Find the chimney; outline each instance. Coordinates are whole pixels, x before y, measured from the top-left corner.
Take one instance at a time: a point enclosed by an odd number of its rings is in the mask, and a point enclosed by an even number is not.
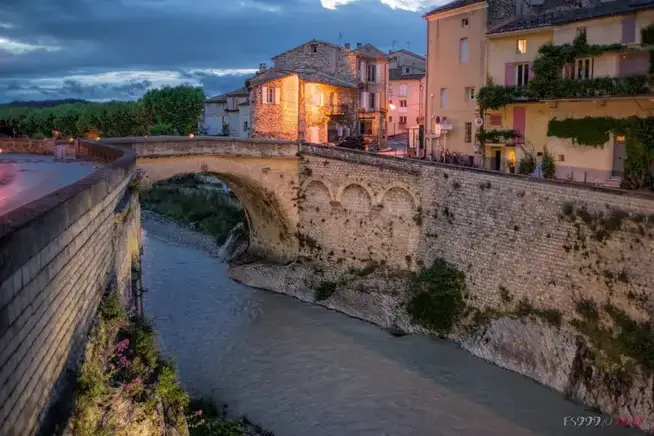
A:
[[[348,42],[349,43],[345,43],[344,46],[346,49],[350,49],[350,43]]]
[[[266,63],[260,63],[259,66],[259,72],[263,72],[266,71],[267,67]]]
[[[361,48],[362,44],[363,43],[357,42],[356,44],[357,48]]]

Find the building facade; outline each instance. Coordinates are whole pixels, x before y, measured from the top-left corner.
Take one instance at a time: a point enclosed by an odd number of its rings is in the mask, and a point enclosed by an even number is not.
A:
[[[249,91],[244,88],[243,88],[205,100],[203,115],[200,124],[201,129],[208,135],[213,136],[228,136],[244,138],[248,138],[250,134],[249,125],[250,125],[249,114]]]
[[[486,2],[482,0],[458,0],[433,10],[424,16],[427,22],[427,62],[425,102],[425,147],[428,155],[435,155],[444,150],[470,155],[475,153],[475,137],[477,129],[475,122],[478,115],[476,97],[479,90],[486,82],[485,73],[485,37],[487,17],[486,10]]]
[[[389,90],[388,135],[392,136],[400,134],[408,133],[409,128],[422,124],[424,115],[423,109],[425,90],[424,73],[403,73],[405,70],[398,68],[393,68],[389,70]]]
[[[637,4],[618,0],[590,1],[583,7],[575,6],[548,8],[549,2],[544,2],[539,9],[516,15],[515,19],[489,28],[487,48],[487,75],[493,85],[506,88],[514,97],[510,103],[485,111],[485,128],[490,132],[511,132],[508,139],[499,134],[486,135],[494,138],[483,143],[484,167],[501,171],[515,171],[517,163],[527,154],[535,155],[540,163],[546,150],[555,160],[555,178],[619,187],[625,169],[626,136],[608,132],[603,143],[584,144],[576,139],[573,131],[563,134],[555,130],[564,120],[595,119],[597,124],[607,119],[642,118],[654,116],[654,104],[649,53],[641,48],[643,31],[654,24],[654,2]],[[577,53],[561,66],[553,78],[538,73],[533,67],[536,60],[544,55],[538,51],[549,44],[555,47],[567,47]],[[571,122],[567,128],[585,129],[582,124]],[[543,171],[537,166],[534,175],[541,176]]]
[[[390,51],[388,55],[390,59],[389,64],[389,69],[394,70],[399,70],[401,74],[424,74],[426,70],[426,58],[409,50],[401,49],[400,50]]]
[[[384,142],[387,105],[386,85],[388,59],[382,52],[370,45],[358,44],[356,49],[351,50],[348,43],[344,47],[321,41],[313,40],[271,58],[274,66],[263,69],[248,81],[251,98],[251,109],[252,133],[254,137],[300,140],[316,143],[326,143],[335,141],[337,137],[353,135],[361,133],[379,143]]]

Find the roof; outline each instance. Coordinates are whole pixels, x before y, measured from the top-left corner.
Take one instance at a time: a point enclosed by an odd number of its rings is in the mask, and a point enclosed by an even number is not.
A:
[[[357,53],[365,56],[377,59],[387,59],[390,57],[381,50],[369,43],[368,43],[356,48],[356,49],[351,50]]]
[[[273,60],[283,55],[300,47],[304,46],[308,44],[323,44],[331,47],[338,48],[344,50],[348,50],[343,47],[329,42],[313,39],[312,40],[294,47],[274,56],[271,59]]]
[[[473,5],[479,3],[484,3],[486,0],[456,0],[451,2],[433,9],[422,16],[425,17],[435,14]]]
[[[645,9],[654,9],[654,0],[612,0],[585,7],[577,5],[565,5],[545,10],[538,14],[524,19],[515,19],[508,23],[504,23],[497,27],[489,29],[488,34],[494,34],[560,25],[575,22],[601,18],[609,16],[622,15]]]
[[[215,96],[205,100],[205,103],[222,103],[227,101],[226,98],[226,94],[220,94],[222,95]]]
[[[357,84],[319,71],[309,70],[287,70],[275,68],[271,68],[249,80],[252,87],[274,80],[293,75],[297,75],[302,80],[307,82],[320,83],[335,86],[350,88],[356,88]]]
[[[235,90],[209,98],[209,99],[205,100],[205,103],[225,103],[228,97],[232,97],[249,96],[249,91],[245,88],[240,88]]]
[[[408,73],[402,74],[401,69],[399,68],[390,68],[389,71],[389,80],[417,80],[421,79],[425,77],[425,73]]]
[[[417,58],[422,60],[426,60],[426,58],[416,53],[409,50],[404,49],[400,49],[398,50],[392,51],[388,54],[391,55],[392,55],[396,53],[403,53]]]

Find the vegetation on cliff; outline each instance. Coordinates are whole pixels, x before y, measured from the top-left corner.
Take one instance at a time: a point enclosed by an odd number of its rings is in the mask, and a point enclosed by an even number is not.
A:
[[[189,182],[193,176],[175,178],[167,182],[155,185],[151,188],[140,193],[141,204],[144,209],[152,211],[176,221],[190,226],[195,230],[208,234],[216,238],[218,244],[224,243],[230,231],[239,223],[245,221],[245,214],[242,208],[238,206],[237,200],[223,191],[211,191],[195,189],[197,185]]]

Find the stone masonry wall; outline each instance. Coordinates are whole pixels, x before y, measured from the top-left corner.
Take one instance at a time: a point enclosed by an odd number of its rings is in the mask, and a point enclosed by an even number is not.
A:
[[[284,78],[271,81],[253,87],[251,93],[252,98],[250,107],[251,121],[252,138],[264,138],[284,140],[297,140],[297,135],[299,118],[298,105],[300,80],[296,74]],[[264,86],[270,88],[278,88],[280,92],[280,104],[263,104],[263,90]]]
[[[140,212],[137,201],[127,186],[134,169],[135,155],[130,151],[121,151],[110,147],[90,144],[84,147],[88,155],[113,153],[116,159],[78,183],[64,188],[29,205],[0,218],[0,251],[2,262],[0,266],[0,416],[0,435],[34,435],[39,428],[52,435],[50,418],[62,418],[63,411],[50,409],[59,401],[66,386],[67,374],[74,374],[77,359],[84,346],[90,323],[102,295],[112,283],[120,287],[129,286],[132,257],[139,254]]]
[[[313,69],[352,82],[356,82],[358,71],[358,55],[354,52],[347,49],[330,44],[320,42],[316,42],[317,48],[317,53],[311,52],[310,45],[313,43],[307,43],[283,53],[273,59],[275,68],[291,70]]]
[[[331,118],[330,94],[334,94],[333,103],[335,107],[334,109],[338,110],[338,106],[343,105],[347,106],[346,115],[334,119],[334,123],[339,123],[344,127],[348,127],[351,133],[355,131],[356,125],[357,90],[355,89],[332,86],[324,84],[309,83],[300,81],[303,91],[301,94],[300,131],[304,132],[303,138],[309,142],[311,138],[309,131],[309,127],[318,127],[319,131],[318,142],[323,143],[328,142],[328,124]],[[311,92],[320,92],[323,96],[323,106],[314,106]]]
[[[575,316],[574,302],[582,297],[594,299],[600,307],[609,299],[635,319],[646,319],[653,309],[654,269],[654,196],[568,183],[530,180],[524,177],[317,146],[302,145],[303,158],[300,171],[302,184],[299,229],[303,255],[314,257],[328,265],[340,264],[344,267],[360,267],[371,261],[385,263],[395,268],[414,269],[442,258],[457,265],[465,273],[472,297],[479,308],[501,306],[501,290],[508,292],[515,303],[526,297],[537,307],[559,309],[567,319]],[[603,219],[592,214],[603,212]]]

